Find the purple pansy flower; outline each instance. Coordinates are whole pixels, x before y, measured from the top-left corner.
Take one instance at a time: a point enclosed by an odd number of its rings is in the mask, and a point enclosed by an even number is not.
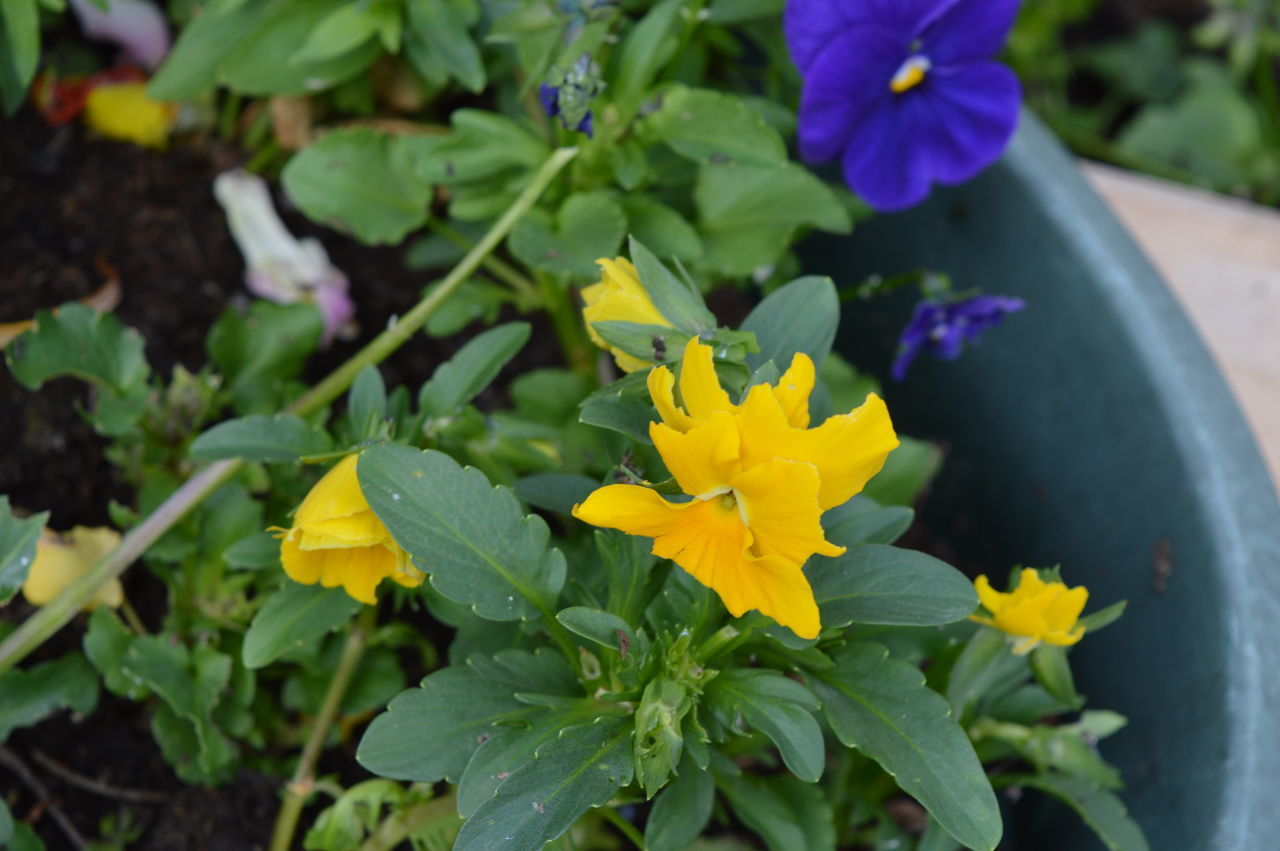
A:
[[[539,89],[539,100],[544,111],[548,116],[553,118],[560,117],[563,125],[569,130],[569,125],[560,105],[560,97],[561,87],[543,83]],[[587,110],[574,129],[578,132],[584,133],[590,138],[593,134],[593,122],[591,110]]]
[[[964,342],[976,342],[984,332],[1000,323],[1005,315],[1023,310],[1026,303],[1020,298],[1001,296],[980,295],[958,301],[924,300],[917,305],[911,319],[901,334],[899,352],[892,365],[891,373],[896,382],[904,379],[908,369],[922,350],[929,349],[940,359],[953,360],[960,356]]]
[[[818,163],[841,159],[846,183],[871,206],[884,212],[905,209],[925,199],[933,183],[956,184],[970,179],[1001,156],[1017,125],[1022,91],[1013,71],[991,59],[1001,48],[1017,14],[1018,0],[788,0],[784,27],[792,57],[804,80],[798,123],[800,152],[806,161]]]

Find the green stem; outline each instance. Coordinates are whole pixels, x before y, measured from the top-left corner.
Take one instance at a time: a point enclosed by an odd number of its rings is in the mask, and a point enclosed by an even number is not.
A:
[[[483,264],[486,270],[513,289],[527,305],[532,306],[541,304],[542,297],[536,284],[514,267],[497,257],[489,256],[484,259]],[[474,244],[464,235],[445,222],[437,219],[433,219],[428,222],[428,227],[450,242],[465,250],[470,250]]]
[[[125,535],[119,546],[91,568],[83,577],[30,617],[0,645],[0,673],[7,672],[64,625],[110,580],[117,577],[192,509],[237,474],[245,463],[237,458],[215,462],[192,476],[148,517]],[[514,203],[439,286],[408,313],[288,408],[288,412],[304,415],[323,407],[345,391],[364,367],[381,361],[408,340],[497,246],[523,214],[529,210],[557,174],[578,152],[574,147],[555,150]]]
[[[606,806],[597,810],[602,817],[609,822],[630,840],[641,851],[646,848],[643,836],[635,826],[610,807]]]
[[[392,851],[412,833],[435,821],[447,821],[460,825],[462,820],[457,814],[455,797],[452,792],[445,796],[421,802],[409,807],[384,821],[370,837],[361,844],[359,851]]]
[[[695,652],[694,657],[700,665],[705,665],[717,656],[739,646],[750,636],[751,628],[740,630],[732,624],[726,624],[710,636]]]
[[[321,708],[312,727],[292,778],[285,788],[285,796],[276,820],[270,851],[289,851],[302,808],[314,790],[315,780],[315,766],[336,717],[347,688],[362,656],[376,616],[376,608],[366,607],[353,625],[344,644],[338,664],[324,696]]]
[[[568,365],[575,371],[590,376],[593,372],[591,350],[584,337],[584,325],[568,294],[568,289],[560,284],[552,275],[538,275],[541,285],[541,302],[550,319]]]

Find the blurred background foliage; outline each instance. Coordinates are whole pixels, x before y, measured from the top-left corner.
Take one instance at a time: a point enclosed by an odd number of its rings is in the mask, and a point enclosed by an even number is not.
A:
[[[1023,80],[1028,103],[1077,154],[1273,205],[1280,204],[1280,11],[1278,0],[1026,0],[1006,55]]]

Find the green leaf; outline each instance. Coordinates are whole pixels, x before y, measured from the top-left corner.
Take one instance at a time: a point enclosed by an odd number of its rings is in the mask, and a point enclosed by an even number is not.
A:
[[[976,630],[954,663],[949,675],[946,696],[958,718],[963,721],[969,718],[972,710],[985,698],[992,700],[1000,697],[1008,689],[1000,687],[1019,683],[1027,678],[1027,659],[1012,653],[1006,635],[997,629],[984,627]]]
[[[135,636],[108,607],[99,606],[92,612],[82,644],[85,655],[102,676],[104,685],[111,693],[140,701],[148,695],[148,689],[126,675],[122,669],[124,659]]]
[[[363,369],[353,382],[347,398],[347,424],[352,435],[357,439],[366,436],[366,430],[387,416],[387,396],[385,384],[377,367],[371,364]]]
[[[0,847],[4,847],[8,845],[12,839],[14,834],[14,823],[7,804],[3,798],[0,798]]]
[[[244,666],[251,669],[261,668],[291,651],[308,646],[326,634],[345,625],[362,605],[340,588],[325,588],[318,585],[303,585],[286,579],[280,589],[274,592],[255,616],[245,636],[242,652]]]
[[[691,337],[678,330],[662,325],[641,324],[615,320],[605,320],[590,324],[607,344],[642,360],[662,362],[682,351]]]
[[[0,0],[0,100],[6,114],[13,115],[25,100],[28,87],[35,73],[40,53],[40,35],[39,12],[36,0]]]
[[[24,822],[16,822],[13,826],[13,836],[10,844],[6,847],[8,851],[46,851],[45,844],[30,826]]]
[[[1149,846],[1140,827],[1129,815],[1123,803],[1118,796],[1075,778],[1054,774],[1008,775],[1001,777],[1000,786],[1023,786],[1033,788],[1055,797],[1075,810],[1094,831],[1110,851],[1148,851]]]
[[[938,447],[931,443],[899,435],[900,445],[890,453],[882,470],[866,486],[863,493],[883,505],[894,505],[911,506],[941,467],[942,453]]]
[[[651,851],[679,851],[697,839],[709,821],[714,804],[715,784],[711,771],[699,768],[686,752],[675,777],[656,798],[645,827],[645,847]]]
[[[971,581],[953,567],[924,553],[878,544],[863,544],[851,547],[844,555],[816,563],[808,571],[821,612],[824,627],[843,627],[852,623],[929,626],[950,623],[965,618],[977,608],[978,600]]]
[[[540,748],[532,761],[516,769],[498,788],[496,794],[477,809],[464,825],[454,846],[457,851],[503,847],[535,849],[563,834],[586,810],[603,805],[632,778],[629,728],[616,718],[601,718],[596,723],[564,729],[558,739]]]
[[[524,216],[511,232],[509,246],[513,254],[527,265],[556,274],[587,278],[598,277],[597,259],[617,255],[627,228],[627,218],[622,208],[610,193],[597,191],[570,195],[560,207],[554,219],[543,210],[534,209]]]
[[[491,383],[503,367],[523,348],[531,333],[531,326],[524,322],[512,322],[486,331],[469,341],[448,361],[436,369],[431,378],[422,388],[419,397],[419,407],[430,416],[437,417],[452,414],[469,402]]]
[[[661,68],[669,62],[677,48],[677,40],[672,38],[674,26],[678,19],[678,14],[685,5],[685,0],[661,0],[626,35],[621,48],[617,74],[609,92],[620,114],[619,121],[624,127],[636,113]]]
[[[1076,691],[1066,649],[1062,647],[1042,644],[1034,649],[1031,655],[1031,666],[1036,679],[1050,695],[1065,704],[1077,709],[1083,706],[1084,700]]]
[[[802,685],[775,672],[758,669],[729,669],[722,672],[707,685],[705,700],[725,726],[734,726],[739,712],[750,727],[765,733],[779,749],[785,763],[792,773],[806,782],[816,782],[821,775],[824,764],[824,749],[821,731],[812,714],[820,705],[811,692]]]
[[[63,304],[56,312],[40,311],[36,316],[35,327],[16,338],[7,349],[6,355],[11,373],[27,388],[34,390],[52,378],[70,374],[124,396],[142,386],[147,379],[149,368],[143,354],[144,342],[135,330],[124,327],[114,315],[107,313],[99,314],[78,302]]]
[[[555,618],[576,635],[585,638],[613,651],[620,651],[622,642],[629,646],[634,642],[635,636],[633,628],[618,615],[584,606],[575,606],[559,611]]]
[[[67,708],[80,715],[92,712],[98,700],[97,675],[91,665],[77,652],[54,660],[40,663],[28,669],[11,669],[0,676],[0,693],[5,697],[0,703],[0,743],[4,742],[14,729],[35,724],[59,709]]]
[[[545,650],[535,654],[520,650],[504,650],[491,659],[473,655],[465,664],[444,668],[427,676],[418,687],[399,694],[367,728],[355,756],[363,767],[381,776],[418,782],[433,782],[443,779],[457,783],[477,747],[501,729],[494,725],[537,711],[517,698],[516,692],[562,693],[572,686],[572,675],[561,657]]]
[[[418,163],[425,140],[393,135],[367,128],[358,127],[334,130],[325,134],[293,156],[280,175],[285,189],[301,210],[314,221],[353,235],[367,244],[396,244],[427,221],[433,189],[431,183],[419,173]]]
[[[485,88],[486,74],[482,56],[468,29],[468,22],[456,3],[445,0],[415,0],[407,4],[407,22],[406,39],[415,39],[434,54],[435,59],[457,80],[470,91],[477,93]]]
[[[852,227],[850,214],[833,189],[798,164],[788,162],[781,165],[729,164],[707,164],[700,167],[694,195],[704,236],[705,252],[700,262],[702,269],[726,275],[747,275],[776,264],[799,226],[810,226],[836,233],[849,233]]]
[[[224,561],[232,568],[248,570],[255,570],[281,567],[280,552],[280,543],[273,533],[262,531],[241,539],[230,546],[223,553]]]
[[[0,495],[0,605],[6,604],[15,596],[27,579],[30,567],[35,558],[37,542],[49,516],[48,511],[21,520],[13,514],[8,496]]]
[[[658,419],[644,382],[646,373],[634,373],[593,393],[583,401],[579,418],[581,422],[619,432],[643,444],[652,444],[649,434],[649,424]]]
[[[781,369],[787,369],[795,352],[803,352],[813,360],[816,367],[820,367],[831,349],[840,320],[840,303],[834,284],[830,278],[809,276],[794,280],[767,296],[745,319],[740,328],[755,334],[760,351],[747,355],[747,367],[754,370],[771,360]]]
[[[785,775],[766,779],[743,774],[725,760],[718,760],[715,771],[716,783],[739,819],[762,839],[770,851],[835,851],[835,835],[832,810],[819,788]]]
[[[514,487],[517,496],[532,506],[564,514],[569,514],[573,506],[582,502],[590,492],[599,487],[599,481],[583,475],[577,474],[546,473],[527,476],[519,480]]]
[[[303,456],[325,453],[332,447],[327,434],[296,415],[288,414],[278,414],[274,416],[254,415],[221,423],[204,432],[190,446],[190,455],[199,460],[215,460],[239,458],[249,462],[277,462],[294,461]]]
[[[516,769],[529,763],[540,748],[558,739],[563,731],[573,726],[592,722],[599,714],[599,705],[591,698],[576,698],[556,705],[546,711],[529,716],[529,727],[525,729],[511,726],[490,727],[492,734],[477,747],[467,764],[457,788],[458,813],[467,818],[484,803],[492,798],[497,789]]]
[[[305,40],[288,58],[288,64],[300,64],[328,60],[354,49],[375,36],[377,29],[377,23],[373,12],[376,7],[369,7],[365,4],[349,4],[337,8],[330,12],[311,29]]]
[[[898,506],[881,507],[873,500],[859,493],[843,505],[829,511],[823,515],[822,520],[827,539],[838,546],[852,547],[863,543],[882,544],[891,544],[907,531],[914,519],[914,512],[910,507]]]
[[[706,90],[679,87],[665,94],[661,108],[649,118],[650,128],[658,139],[668,144],[680,155],[700,163],[732,163],[767,166],[783,166],[788,160],[782,137],[766,123],[757,112],[746,105],[737,96]]]
[[[454,186],[495,177],[516,171],[526,171],[535,168],[545,160],[550,150],[545,139],[524,124],[497,113],[475,109],[457,109],[451,115],[453,132],[430,150],[421,163],[421,173],[428,181]]]
[[[310,304],[279,305],[263,301],[255,301],[244,316],[233,310],[223,314],[210,331],[206,344],[210,357],[221,373],[237,413],[274,413],[281,406],[288,382],[299,374],[307,357],[315,350],[323,330],[323,320],[319,311]]]
[[[635,193],[624,195],[620,201],[627,218],[627,228],[635,239],[652,248],[656,255],[690,261],[698,259],[703,253],[702,241],[693,225],[675,210],[647,195]]]
[[[886,647],[859,641],[835,653],[836,667],[810,675],[833,731],[844,745],[855,747],[878,762],[899,783],[903,790],[921,802],[948,832],[967,847],[992,851],[1001,839],[1002,827],[999,809],[989,781],[963,729],[957,724],[945,699],[926,687],[919,668],[890,658]]]
[[[1086,635],[1095,633],[1119,619],[1123,614],[1127,605],[1127,601],[1120,601],[1100,610],[1081,617],[1078,624],[1085,627]]]
[[[508,488],[492,486],[480,471],[459,466],[451,457],[436,451],[421,452],[404,446],[382,445],[363,452],[357,468],[361,487],[373,510],[419,567],[429,573],[432,586],[450,600],[470,605],[478,616],[497,621],[526,620],[542,615],[550,618],[566,576],[565,560],[558,550],[548,548],[549,531],[541,517],[525,516],[517,499]]]
[[[707,309],[701,296],[689,281],[677,278],[640,240],[633,236],[629,241],[629,251],[641,282],[657,309],[668,322],[690,336],[716,328],[717,323],[713,314]]]

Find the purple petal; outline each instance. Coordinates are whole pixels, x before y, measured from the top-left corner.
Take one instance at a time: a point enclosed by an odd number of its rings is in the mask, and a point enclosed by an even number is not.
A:
[[[843,160],[845,182],[867,203],[880,212],[894,212],[911,207],[927,197],[931,183],[931,173],[919,163],[927,159],[921,135],[929,130],[921,115],[922,100],[914,97],[890,97],[861,122],[850,136]]]
[[[860,7],[857,17],[861,20],[875,23],[907,37],[907,45],[912,40],[919,37],[933,24],[941,19],[959,0],[855,0],[855,4]]]
[[[1001,51],[1015,20],[1019,7],[1019,0],[958,0],[936,20],[923,37],[923,51],[935,65],[945,65],[993,57]]]
[[[921,351],[922,344],[918,343],[904,345],[899,351],[891,366],[891,375],[894,380],[900,382],[905,379],[908,370]]]
[[[550,117],[554,117],[558,116],[560,112],[559,101],[559,87],[544,83],[539,86],[539,101],[545,113]]]
[[[71,0],[71,6],[87,36],[95,40],[113,42],[122,48],[124,57],[150,70],[154,70],[168,54],[171,42],[165,14],[155,5],[144,0],[110,0],[104,11],[92,0]]]
[[[799,146],[803,158],[810,162],[823,162],[835,159],[844,151],[854,128],[887,105],[893,95],[888,84],[906,54],[895,45],[898,40],[892,32],[877,27],[863,26],[840,33],[813,59],[807,74],[799,111]]]
[[[784,11],[784,32],[793,61],[803,76],[807,76],[809,65],[827,43],[852,25],[858,23],[860,18],[845,0],[789,0]]]
[[[920,135],[920,156],[916,164],[931,179],[946,184],[966,182],[1000,157],[1015,131],[1020,113],[1021,89],[1016,75],[1008,68],[995,62],[983,61],[931,70],[920,90],[906,93],[903,97],[919,101],[925,114],[914,130]]]

